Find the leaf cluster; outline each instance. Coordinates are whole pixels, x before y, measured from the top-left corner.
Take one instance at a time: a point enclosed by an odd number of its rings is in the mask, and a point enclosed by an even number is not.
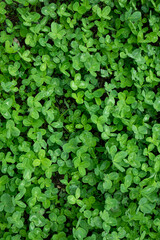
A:
[[[47,0],[2,0],[0,4],[0,240],[41,240],[45,239],[56,240],[117,240],[121,239],[140,240],[160,239],[160,125],[159,121],[160,103],[160,48],[159,44],[160,30],[160,5],[159,0],[76,0],[68,1],[59,0],[55,1]]]

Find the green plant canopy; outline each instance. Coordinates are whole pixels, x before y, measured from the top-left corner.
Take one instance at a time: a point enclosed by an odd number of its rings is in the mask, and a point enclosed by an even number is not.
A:
[[[57,0],[0,0],[0,240],[120,240],[160,240],[160,43],[160,0],[73,0],[69,1]]]

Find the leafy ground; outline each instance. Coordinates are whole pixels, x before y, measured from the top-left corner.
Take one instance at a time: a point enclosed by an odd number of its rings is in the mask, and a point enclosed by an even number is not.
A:
[[[0,7],[0,240],[41,240],[45,239],[52,240],[117,240],[121,239],[136,240],[160,240],[160,97],[160,48],[159,44],[160,30],[160,0],[76,0],[72,1],[30,0],[0,0]]]

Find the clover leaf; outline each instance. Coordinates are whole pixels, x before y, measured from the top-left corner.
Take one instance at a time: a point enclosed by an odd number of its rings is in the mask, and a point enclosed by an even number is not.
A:
[[[6,193],[5,193],[1,196],[0,209],[2,212],[3,208],[5,212],[9,213],[13,213],[15,209],[15,206],[14,206],[12,197],[10,195]]]

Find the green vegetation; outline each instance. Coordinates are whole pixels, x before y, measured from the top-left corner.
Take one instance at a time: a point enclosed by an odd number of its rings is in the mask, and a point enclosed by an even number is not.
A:
[[[160,0],[75,0],[71,1],[31,0],[0,0],[0,7],[0,240],[75,240],[143,240],[160,239],[160,85]]]

